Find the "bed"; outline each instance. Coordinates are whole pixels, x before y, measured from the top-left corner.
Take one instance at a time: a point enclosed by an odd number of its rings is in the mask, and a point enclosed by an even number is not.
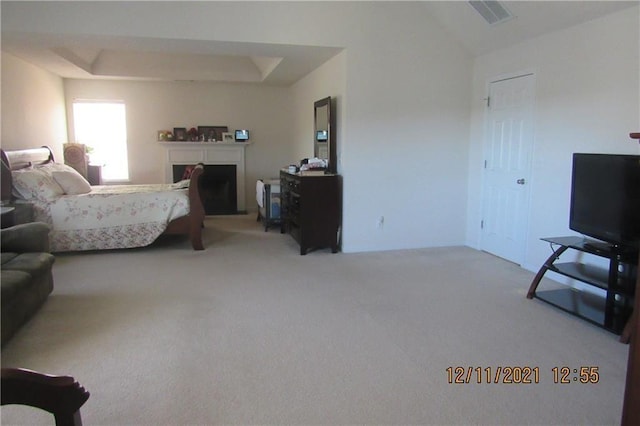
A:
[[[132,185],[104,185],[92,186],[77,172],[69,166],[55,162],[52,151],[47,147],[10,151],[0,150],[2,165],[2,202],[14,204],[28,203],[33,206],[34,220],[47,223],[53,227],[50,235],[52,252],[58,252],[130,248],[147,246],[164,234],[188,234],[193,250],[203,250],[202,235],[203,222],[205,214],[198,187],[198,183],[203,171],[203,165],[199,164],[192,168],[190,176],[174,184]]]

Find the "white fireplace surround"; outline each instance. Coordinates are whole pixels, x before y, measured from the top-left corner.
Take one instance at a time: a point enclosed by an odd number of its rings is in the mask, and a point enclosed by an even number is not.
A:
[[[250,143],[218,143],[184,142],[165,142],[161,144],[166,147],[165,179],[167,183],[173,183],[173,165],[193,165],[200,162],[206,165],[236,165],[237,208],[239,212],[246,211],[245,192],[245,148]]]

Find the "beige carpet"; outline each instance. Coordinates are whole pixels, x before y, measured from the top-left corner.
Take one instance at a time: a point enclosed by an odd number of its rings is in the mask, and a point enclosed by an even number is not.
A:
[[[493,256],[464,247],[457,247],[356,254],[331,254],[328,249],[301,256],[293,239],[274,230],[264,233],[253,215],[207,218],[204,252],[193,252],[185,239],[170,239],[145,249],[59,255],[54,268],[55,290],[41,310],[2,351],[2,366],[19,366],[57,374],[73,374],[92,394],[82,410],[85,425],[275,424],[575,424],[620,424],[628,346],[618,343],[616,336],[536,300],[526,300],[525,293],[534,274]],[[449,384],[446,369],[451,366],[491,368],[514,366],[539,367],[539,384]],[[597,366],[601,380],[596,384],[554,384],[551,368],[556,366]],[[2,407],[2,424],[52,424],[52,418],[20,407]]]

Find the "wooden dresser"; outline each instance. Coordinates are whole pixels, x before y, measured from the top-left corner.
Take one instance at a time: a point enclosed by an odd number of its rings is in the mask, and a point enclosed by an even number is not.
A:
[[[330,248],[333,254],[339,251],[341,228],[341,177],[335,174],[317,175],[302,175],[281,170],[280,175],[281,207],[281,233],[287,232],[300,244],[300,254],[305,255],[309,249],[324,248]]]

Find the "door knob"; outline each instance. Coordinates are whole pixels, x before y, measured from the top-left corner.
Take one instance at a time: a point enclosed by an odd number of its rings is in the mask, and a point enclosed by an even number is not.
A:
[[[524,185],[525,183],[525,179],[523,178],[521,178],[517,180],[516,183],[520,185]]]

